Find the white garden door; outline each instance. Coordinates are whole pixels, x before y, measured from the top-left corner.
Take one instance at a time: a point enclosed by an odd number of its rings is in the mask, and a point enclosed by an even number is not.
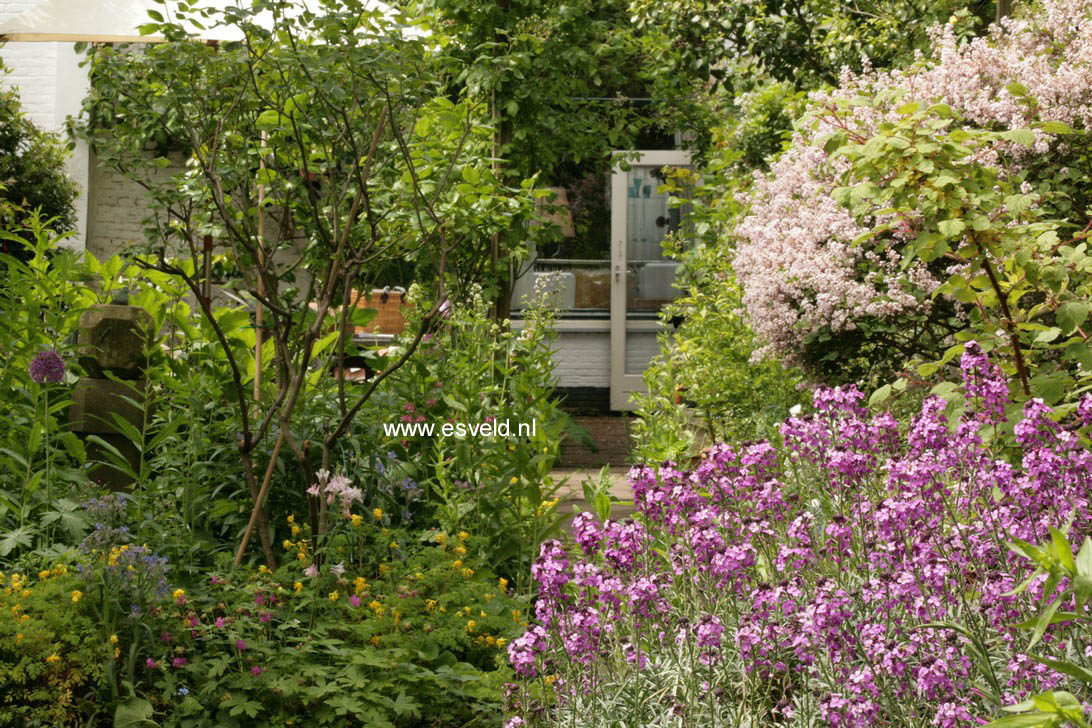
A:
[[[672,284],[678,263],[663,257],[661,242],[668,233],[679,229],[684,212],[668,205],[668,195],[657,190],[663,184],[665,167],[688,167],[692,156],[686,151],[615,152],[629,160],[628,169],[613,171],[611,185],[611,356],[610,401],[613,410],[633,410],[632,393],[647,391],[641,375],[659,350],[658,335],[663,328],[659,321],[660,309],[680,293]]]

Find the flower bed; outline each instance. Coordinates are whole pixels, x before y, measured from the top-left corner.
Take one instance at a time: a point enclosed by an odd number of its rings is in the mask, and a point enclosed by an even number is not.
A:
[[[545,543],[533,571],[539,590],[535,625],[509,646],[510,661],[523,680],[512,694],[513,726],[528,724],[583,725],[699,725],[963,726],[980,724],[975,717],[1062,682],[1065,677],[1026,655],[1029,635],[1016,626],[1034,614],[1045,589],[1039,576],[1026,591],[1012,593],[1034,568],[1007,546],[1016,539],[1037,544],[1068,525],[1073,536],[1089,532],[1092,456],[1078,431],[1061,427],[1039,400],[1028,402],[1010,448],[995,433],[1009,394],[1000,373],[972,343],[962,359],[967,407],[953,428],[945,416],[946,401],[930,396],[905,432],[889,413],[869,415],[856,388],[818,390],[812,414],[782,423],[783,449],[764,442],[741,447],[716,446],[691,473],[670,466],[634,468],[631,478],[638,514],[633,521],[601,523],[584,513],[573,521],[582,556],[569,555],[558,542]],[[1049,656],[1086,659],[1073,622],[1049,626],[1037,651]],[[1085,426],[1092,409],[1087,400],[1080,410]]]

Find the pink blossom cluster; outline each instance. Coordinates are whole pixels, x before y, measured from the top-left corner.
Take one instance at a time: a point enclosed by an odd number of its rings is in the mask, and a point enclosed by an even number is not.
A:
[[[363,500],[363,493],[360,489],[353,486],[350,479],[342,475],[331,476],[327,470],[319,470],[316,474],[316,482],[307,489],[307,493],[317,498],[326,500],[327,505],[333,505],[336,501],[340,506],[342,513],[345,517],[349,517],[352,504]]]
[[[1028,402],[1014,432],[1017,459],[1005,459],[983,442],[979,428],[998,419],[1008,401],[1002,373],[977,346],[969,346],[963,360],[968,405],[958,422],[947,421],[945,400],[930,396],[902,434],[890,413],[870,414],[856,387],[817,390],[813,415],[791,417],[782,424],[783,448],[762,442],[736,447],[716,445],[691,472],[671,466],[633,468],[630,479],[638,512],[632,521],[601,523],[589,514],[578,514],[571,527],[582,554],[573,556],[557,541],[546,542],[532,572],[539,588],[535,624],[509,647],[510,658],[520,676],[558,674],[561,700],[582,699],[616,675],[628,681],[633,669],[654,670],[687,654],[709,700],[755,698],[753,725],[826,725],[844,727],[934,725],[949,728],[977,725],[996,707],[983,690],[993,690],[1002,705],[1060,686],[1065,677],[1027,655],[1029,633],[1016,625],[1038,614],[1044,579],[1034,579],[1026,592],[1011,593],[1033,573],[1034,566],[1007,548],[1015,539],[1038,544],[1050,539],[1050,529],[1070,525],[1070,542],[1079,543],[1092,531],[1092,456],[1081,433],[1058,423],[1040,399]],[[1073,623],[1050,626],[1035,654],[1062,658],[1076,635]],[[796,706],[812,705],[818,715],[795,716]],[[975,655],[979,645],[988,645],[988,667]],[[769,686],[798,699],[781,700]]]
[[[772,165],[770,176],[756,176],[750,213],[735,228],[738,244],[733,266],[744,291],[743,303],[751,326],[765,345],[755,352],[756,359],[774,354],[793,364],[799,361],[806,338],[822,331],[854,331],[863,319],[886,319],[930,312],[930,295],[940,282],[920,264],[902,271],[890,240],[855,246],[852,241],[865,229],[831,197],[846,163],[829,159],[821,144],[835,128],[829,119],[820,118],[815,126],[802,126],[795,132],[790,148]],[[949,25],[932,29],[932,53],[908,69],[842,75],[840,88],[814,93],[810,99],[813,108],[826,108],[836,101],[858,97],[881,98],[892,89],[902,90],[902,97],[886,106],[858,105],[849,110],[846,124],[868,137],[881,122],[895,120],[901,102],[946,103],[970,124],[990,128],[1023,128],[1038,120],[1061,121],[1080,128],[1092,128],[1092,4],[1087,0],[1046,0],[1021,19],[1007,19],[984,37],[961,43]],[[1049,155],[1054,136],[1039,130],[1033,147],[1007,149],[1011,156],[1024,156],[1026,162]],[[1028,89],[1027,99],[1011,93],[1008,88],[1014,82]]]

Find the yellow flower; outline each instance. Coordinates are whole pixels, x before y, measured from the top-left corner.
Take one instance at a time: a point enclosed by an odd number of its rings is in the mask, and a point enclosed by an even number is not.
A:
[[[115,648],[114,651],[114,659],[116,659],[120,657],[121,652],[120,648]]]
[[[392,541],[389,546],[392,549],[397,549],[399,546],[397,542],[393,541]]]
[[[467,551],[465,547],[461,545],[454,547],[453,551],[456,555],[462,556],[466,555]]]
[[[381,564],[378,566],[378,570],[381,575],[384,575],[390,571],[390,566],[386,564]]]
[[[473,632],[476,625],[476,621],[474,620],[469,620],[467,624],[467,631],[469,632]]]
[[[383,516],[383,512],[381,508],[376,508],[371,512],[376,520],[381,520]]]
[[[420,572],[416,572],[415,574],[415,578],[420,581],[424,579],[424,574]]]
[[[461,531],[458,533],[458,537],[460,541],[464,541],[468,539],[469,538],[469,534],[465,531]]]
[[[468,568],[464,568],[461,572],[464,579],[468,579],[475,573],[473,569]]]
[[[384,609],[383,605],[379,602],[373,599],[367,606],[374,611],[378,616],[382,616]]]
[[[296,537],[297,536],[301,533],[301,529],[297,526],[293,525],[291,528],[291,533],[292,537]]]
[[[15,640],[16,644],[20,644],[23,639],[24,635],[21,633],[17,633],[15,637]]]
[[[352,514],[350,518],[352,527],[358,527],[362,524],[364,519],[361,515],[357,514]]]
[[[109,639],[110,644],[117,644],[119,640],[116,634],[112,634]]]
[[[487,616],[488,615],[482,610],[479,611],[479,616],[482,618],[486,618]]]
[[[508,581],[504,578],[499,578],[498,585],[499,583],[499,588],[502,590],[506,590],[508,585]]]
[[[186,593],[184,589],[179,588],[174,591],[172,595],[176,602],[183,599]]]
[[[437,600],[428,599],[425,603],[425,611],[430,612],[437,604]]]
[[[83,592],[79,590],[74,590],[71,594],[71,600],[73,603],[77,603],[81,600],[83,596]]]
[[[544,680],[547,684],[548,685],[552,685],[555,681],[557,676],[555,675],[549,675],[544,678]]]
[[[67,566],[62,564],[57,564],[53,569],[53,574],[56,576],[62,576],[67,574]]]
[[[293,541],[287,539],[282,542],[282,546],[284,550],[292,549],[295,545]]]
[[[367,583],[365,577],[356,577],[354,581],[354,589],[355,593],[359,594],[364,591],[367,587]]]
[[[379,635],[375,635],[377,636],[372,637],[370,641],[373,646],[378,647],[380,646],[381,639]]]
[[[258,571],[262,574],[266,574],[271,573],[267,566],[263,565],[260,565]]]
[[[299,551],[297,554],[297,559],[302,562],[302,561],[306,561],[307,559],[306,553],[303,551]]]
[[[442,532],[435,534],[435,541],[441,545],[445,545],[447,540],[447,535]]]
[[[510,480],[510,484],[513,485],[517,483],[518,483],[518,478],[513,476]]]
[[[55,652],[45,659],[46,663],[54,664],[58,663],[62,660]]]
[[[458,569],[462,567],[463,563],[461,559],[456,559],[453,563],[453,567],[454,569]]]
[[[511,612],[513,619],[514,620],[518,621],[519,620],[521,616],[521,612],[518,610],[512,610]]]
[[[294,514],[293,515],[289,515],[286,520],[289,525],[291,525],[295,523],[295,519]]]
[[[335,602],[339,599],[339,592],[336,591],[332,592],[328,595],[330,601]]]
[[[42,581],[47,580],[50,575],[50,570],[44,570],[38,573],[38,580]]]
[[[293,584],[293,590],[298,593],[302,590],[303,586],[302,582],[296,580]]]
[[[485,638],[486,643],[491,646],[496,644],[496,638],[491,635]]]

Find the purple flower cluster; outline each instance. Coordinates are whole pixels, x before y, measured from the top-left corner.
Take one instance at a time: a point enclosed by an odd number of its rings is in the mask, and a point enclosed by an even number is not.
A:
[[[66,369],[63,360],[55,350],[43,350],[37,354],[29,364],[29,375],[32,380],[40,384],[45,383],[60,383],[64,378]]]
[[[989,360],[986,354],[977,342],[971,341],[966,344],[960,362],[964,380],[964,386],[968,407],[974,410],[976,419],[987,424],[996,424],[1005,421],[1004,410],[1010,398],[1008,385],[997,364]]]
[[[976,345],[969,345],[961,363],[970,405],[958,422],[948,422],[945,400],[928,397],[903,438],[891,414],[870,415],[857,388],[827,389],[815,393],[815,415],[793,417],[782,423],[783,449],[764,443],[713,447],[694,469],[635,467],[631,472],[636,520],[601,524],[585,513],[573,519],[573,533],[583,558],[572,556],[556,541],[545,543],[532,571],[539,588],[535,625],[510,645],[509,656],[519,676],[541,675],[544,664],[567,677],[558,680],[561,700],[578,698],[613,674],[623,675],[690,655],[708,693],[739,699],[738,675],[746,675],[757,706],[781,706],[752,723],[785,722],[795,710],[783,695],[808,693],[820,724],[848,728],[882,725],[971,726],[994,707],[980,686],[992,686],[1003,705],[1058,686],[1065,677],[1026,655],[1027,633],[1014,626],[1036,614],[1045,589],[1041,578],[1019,595],[1011,592],[1031,575],[1029,564],[1006,546],[1016,539],[1038,544],[1071,521],[1070,541],[1079,543],[1092,529],[1092,456],[1079,434],[1061,427],[1041,400],[1028,401],[1013,433],[1022,454],[1016,461],[1001,459],[983,443],[978,428],[1003,421],[1009,394],[1002,375]],[[1064,658],[1070,625],[1051,625],[1036,652]],[[1077,410],[1082,423],[1092,419],[1091,400]],[[971,636],[991,650],[985,662]]]

